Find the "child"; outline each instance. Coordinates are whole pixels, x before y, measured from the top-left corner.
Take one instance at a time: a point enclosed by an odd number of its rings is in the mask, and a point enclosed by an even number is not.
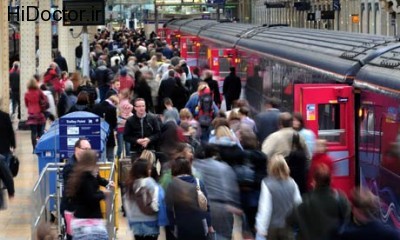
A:
[[[317,139],[316,142],[316,147],[315,152],[313,156],[310,168],[308,174],[308,181],[307,185],[308,189],[309,190],[313,189],[315,184],[313,180],[313,177],[315,170],[319,165],[324,164],[328,167],[331,173],[334,171],[333,162],[331,158],[327,153],[327,141],[324,139]]]

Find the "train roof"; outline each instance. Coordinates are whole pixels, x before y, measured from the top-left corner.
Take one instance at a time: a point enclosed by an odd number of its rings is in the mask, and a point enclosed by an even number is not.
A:
[[[398,41],[394,37],[326,30],[295,28],[285,26],[267,25],[262,26],[227,22],[220,22],[213,20],[189,19],[185,20],[175,20],[166,24],[168,28],[179,30],[185,33],[198,36],[207,40],[229,47],[234,47],[259,54],[318,72],[329,75],[339,81],[353,81],[354,78],[358,80],[357,83],[370,84],[372,89],[376,85],[386,88],[400,87],[400,79],[396,78],[400,70],[400,45],[397,49]]]

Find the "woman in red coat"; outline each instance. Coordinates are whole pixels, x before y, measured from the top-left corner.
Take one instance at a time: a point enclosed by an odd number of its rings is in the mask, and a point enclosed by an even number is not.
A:
[[[44,129],[44,125],[46,121],[45,117],[41,109],[40,104],[40,97],[46,99],[46,97],[39,88],[37,81],[34,79],[30,79],[27,85],[28,90],[25,94],[24,100],[28,111],[28,116],[27,125],[29,125],[31,129],[31,140],[33,149],[35,149],[38,137],[39,139],[43,133]]]

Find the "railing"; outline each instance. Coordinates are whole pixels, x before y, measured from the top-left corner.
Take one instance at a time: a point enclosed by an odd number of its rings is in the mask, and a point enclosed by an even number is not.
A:
[[[36,239],[36,233],[40,223],[44,221],[46,222],[50,221],[52,206],[55,206],[57,221],[57,229],[60,239],[63,239],[65,233],[63,220],[60,211],[60,206],[63,189],[62,183],[63,183],[61,176],[63,168],[65,164],[61,163],[48,163],[42,171],[32,191],[32,199],[33,203],[32,208],[32,216],[31,239]],[[117,229],[115,225],[116,221],[116,192],[115,188],[109,188],[111,198],[106,199],[106,226],[110,240],[116,239],[116,231]],[[109,170],[108,180],[113,182],[116,178],[115,163],[105,163],[109,166],[104,166],[104,162],[99,168],[100,171],[105,170]],[[55,179],[56,184],[55,189],[51,189],[50,185],[50,181]],[[117,187],[117,183],[115,183],[115,187]],[[53,173],[56,176],[52,176]]]
[[[100,167],[100,170],[105,170],[110,169],[110,172],[108,180],[110,181],[114,181],[115,183],[115,187],[109,188],[107,189],[111,192],[110,194],[110,198],[106,199],[106,225],[109,237],[110,240],[112,240],[116,239],[116,234],[117,228],[115,222],[116,224],[116,188],[118,184],[117,185],[116,178],[116,171],[115,164],[110,162],[111,166],[109,167]]]

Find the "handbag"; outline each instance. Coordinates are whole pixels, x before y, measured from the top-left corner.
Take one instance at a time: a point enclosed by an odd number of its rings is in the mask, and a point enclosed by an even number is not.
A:
[[[20,162],[18,158],[14,155],[13,154],[10,160],[9,167],[11,172],[14,178],[15,177],[18,175]]]
[[[208,210],[208,205],[207,207],[208,202],[206,197],[202,191],[201,191],[199,179],[197,177],[196,180],[196,184],[197,198],[199,206],[201,210],[206,211]]]

